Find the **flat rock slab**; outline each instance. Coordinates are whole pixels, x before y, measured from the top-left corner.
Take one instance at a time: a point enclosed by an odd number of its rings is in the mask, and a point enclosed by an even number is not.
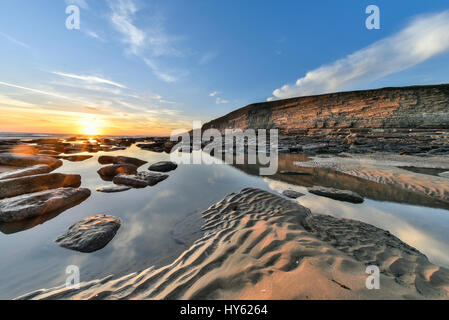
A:
[[[287,197],[294,199],[296,199],[300,197],[304,196],[304,194],[293,190],[284,190],[282,194]]]
[[[52,189],[67,187],[78,188],[81,184],[81,175],[73,175],[57,173],[50,173],[48,174],[44,174],[8,179],[0,180],[0,199],[14,197],[19,195],[32,193]]]
[[[130,175],[137,174],[137,168],[135,165],[127,164],[116,164],[114,165],[110,165],[102,168],[97,171],[100,176],[105,180],[111,180],[117,175],[121,174],[125,174]]]
[[[306,176],[310,176],[313,174],[309,172],[299,171],[281,171],[278,173],[285,175],[291,175]]]
[[[142,160],[135,158],[120,156],[100,156],[98,160],[100,164],[130,164],[139,167],[147,163],[147,161]]]
[[[93,157],[92,155],[72,155],[70,156],[61,156],[58,158],[63,159],[72,162],[81,162],[89,159]]]
[[[60,246],[68,249],[86,253],[97,251],[103,248],[113,239],[121,225],[121,220],[118,218],[113,216],[100,214],[85,219],[73,225],[69,228],[68,232],[56,239]]]
[[[162,161],[151,165],[149,168],[150,171],[161,172],[167,172],[175,170],[178,166],[176,163],[168,161]]]
[[[362,203],[364,202],[364,198],[358,194],[354,192],[347,190],[342,190],[331,188],[320,187],[314,186],[316,187],[308,188],[309,192],[316,195],[327,197],[332,199],[337,200],[354,203]]]
[[[23,154],[5,153],[0,155],[0,165],[14,166],[21,167],[27,167],[36,165],[41,164],[45,164],[53,168],[57,168],[63,165],[62,161],[48,156],[31,155]]]
[[[444,178],[449,178],[449,171],[447,171],[445,172],[439,173],[439,177],[440,176]]]
[[[123,192],[131,189],[132,188],[128,186],[114,185],[110,185],[106,186],[99,187],[95,190],[98,192],[108,193],[112,193]]]
[[[53,168],[47,165],[41,164],[40,165],[36,165],[31,167],[22,168],[2,173],[0,173],[0,180],[7,179],[17,178],[22,177],[34,175],[49,173],[49,172],[53,171]]]
[[[70,208],[80,203],[89,197],[91,193],[89,189],[81,188],[61,188],[53,190],[48,190],[35,193],[18,196],[17,197],[0,200],[0,222],[11,222],[20,221],[26,219],[38,217],[45,214],[56,212],[61,212]]]
[[[135,188],[144,188],[148,186],[153,186],[169,177],[168,175],[161,174],[157,173],[147,172],[141,172],[135,175],[118,175],[114,177],[113,181],[115,184],[129,186]]]

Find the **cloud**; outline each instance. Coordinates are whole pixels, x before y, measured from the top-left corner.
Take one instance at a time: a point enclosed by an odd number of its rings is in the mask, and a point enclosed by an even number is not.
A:
[[[221,93],[217,91],[213,91],[215,92],[211,92],[209,95],[210,97],[214,97],[219,94]]]
[[[72,74],[60,72],[52,72],[52,73],[63,77],[70,78],[83,81],[88,83],[91,84],[104,84],[113,86],[118,87],[123,89],[127,88],[127,87],[119,83],[108,80],[100,77],[94,76],[89,76]]]
[[[400,32],[376,42],[371,45],[332,63],[311,71],[301,78],[293,85],[285,85],[273,92],[274,98],[283,99],[291,97],[331,92],[364,82],[370,82],[378,79],[410,68],[439,54],[449,50],[449,10],[440,13],[420,16],[416,18]]]
[[[223,98],[218,97],[216,100],[216,104],[226,104],[230,102],[230,101],[222,99]]]
[[[166,73],[168,72],[161,71],[159,67],[154,61],[147,58],[143,58],[144,61],[147,66],[149,66],[155,76],[157,77],[161,80],[168,83],[172,83],[177,81],[178,77],[172,74]]]
[[[176,56],[181,56],[180,52],[172,46],[173,38],[166,33],[160,19],[155,16],[151,16],[152,26],[144,30],[136,25],[135,20],[139,9],[133,0],[109,0],[111,11],[110,19],[113,26],[122,36],[122,42],[128,46],[127,51],[142,59],[151,70],[156,77],[165,82],[174,82],[178,80],[179,76],[185,75],[187,72],[178,72],[179,74],[175,75],[171,72],[166,72],[155,62],[155,58],[159,57]]]
[[[207,52],[202,55],[199,60],[199,65],[205,65],[209,63],[215,59],[218,55],[218,53],[216,52],[214,52],[210,51],[212,52]]]
[[[46,91],[36,89],[25,87],[22,86],[0,81],[0,85],[7,86],[13,88],[19,89],[35,93],[48,96],[59,98],[68,100],[72,100],[71,98],[58,94]]]
[[[14,43],[18,45],[28,49],[30,48],[29,45],[26,44],[18,40],[13,37],[2,32],[0,32],[0,36],[1,36]]]

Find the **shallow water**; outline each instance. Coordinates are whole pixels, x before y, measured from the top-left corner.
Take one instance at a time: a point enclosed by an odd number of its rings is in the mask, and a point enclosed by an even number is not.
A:
[[[105,194],[94,191],[97,187],[111,183],[103,181],[96,172],[101,166],[97,160],[100,155],[122,155],[135,157],[148,161],[140,170],[146,170],[151,163],[169,159],[169,155],[145,151],[133,146],[124,151],[93,154],[94,158],[81,162],[65,162],[58,172],[82,174],[82,186],[92,190],[92,196],[81,204],[64,212],[42,224],[34,226],[28,225],[0,226],[0,298],[7,299],[38,289],[64,285],[67,276],[65,272],[68,265],[77,265],[80,269],[81,282],[104,277],[112,274],[118,276],[141,270],[153,265],[161,266],[169,263],[201,236],[201,212],[230,193],[237,192],[245,187],[256,187],[277,193],[290,188],[307,194],[296,201],[318,213],[364,221],[389,231],[428,256],[431,262],[449,267],[449,213],[447,205],[419,195],[323,169],[301,169],[312,172],[314,176],[291,176],[278,174],[269,178],[258,176],[258,165],[181,165],[171,173],[168,179],[153,187],[113,194]],[[53,241],[71,225],[84,218],[99,213],[109,214],[122,218],[122,225],[115,238],[103,249],[94,253],[84,254],[61,248]],[[365,203],[358,205],[336,201],[306,193],[306,187],[314,185],[331,186],[355,191],[366,197]],[[306,159],[301,155],[279,154],[279,170],[293,171],[299,169],[292,163]]]

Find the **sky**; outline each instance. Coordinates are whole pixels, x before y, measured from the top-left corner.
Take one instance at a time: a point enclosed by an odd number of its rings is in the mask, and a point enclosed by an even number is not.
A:
[[[331,92],[408,85],[449,83],[449,4],[447,0],[420,1],[416,0],[402,1],[264,0],[45,0],[1,0],[0,5],[0,132],[30,132],[120,135],[166,135],[173,130],[191,128],[193,121],[207,122],[251,103]],[[365,23],[368,16],[366,7],[375,4],[380,10],[380,29],[367,29]],[[80,13],[80,29],[68,29],[65,22],[73,11],[66,12],[67,6],[76,6]]]

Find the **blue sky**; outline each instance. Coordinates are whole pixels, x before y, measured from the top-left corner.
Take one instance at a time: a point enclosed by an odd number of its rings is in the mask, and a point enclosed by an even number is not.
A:
[[[118,134],[148,134],[168,132],[172,129],[188,127],[192,120],[207,121],[250,103],[295,96],[356,89],[449,82],[449,5],[447,1],[315,1],[153,0],[1,0],[0,8],[0,131],[76,131],[88,122],[103,128],[102,132]],[[368,30],[365,26],[365,9],[370,3],[380,7],[381,30]],[[68,30],[65,25],[66,7],[72,3],[80,8],[80,30]]]

